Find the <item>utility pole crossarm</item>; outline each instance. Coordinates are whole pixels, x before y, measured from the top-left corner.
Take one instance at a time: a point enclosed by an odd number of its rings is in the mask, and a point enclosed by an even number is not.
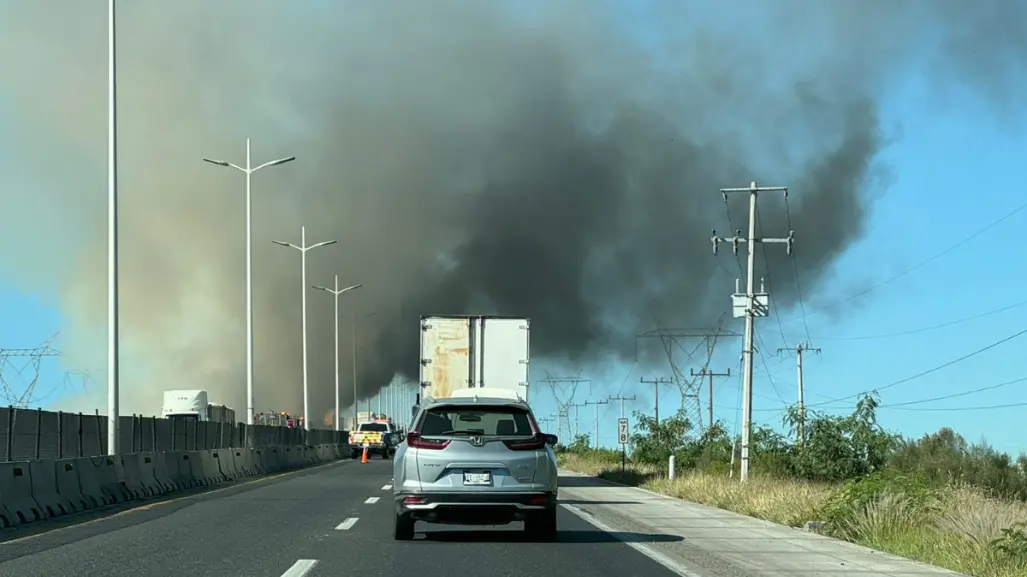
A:
[[[641,384],[652,384],[654,389],[654,417],[657,423],[659,423],[659,386],[665,384],[674,384],[674,380],[669,378],[661,377],[654,379],[647,379],[643,377],[639,379]]]
[[[791,256],[794,241],[794,231],[789,231],[788,236],[783,238],[761,237],[756,237],[754,231],[750,230],[749,237],[743,236],[741,229],[736,229],[735,234],[730,237],[718,236],[715,229],[711,231],[711,240],[713,247],[713,254],[717,255],[720,242],[728,242],[732,244],[733,253],[737,255],[739,246],[743,243],[751,244],[760,243],[781,243],[786,244],[786,253]],[[756,196],[762,192],[781,192],[786,200],[788,195],[788,187],[761,187],[755,182],[751,182],[749,187],[743,188],[724,188],[720,189],[726,203],[729,194],[742,193],[749,193],[751,197],[751,212],[755,213]],[[750,220],[754,223],[755,214],[750,214]]]

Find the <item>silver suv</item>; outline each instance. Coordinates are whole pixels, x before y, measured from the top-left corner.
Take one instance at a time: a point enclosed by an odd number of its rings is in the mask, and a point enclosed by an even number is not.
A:
[[[557,530],[558,467],[552,447],[558,439],[541,431],[529,405],[511,391],[480,388],[455,391],[451,397],[442,399],[426,398],[416,410],[407,438],[396,450],[394,462],[395,540],[413,539],[416,521],[441,524],[494,525],[524,520],[526,532],[540,540],[554,540]]]

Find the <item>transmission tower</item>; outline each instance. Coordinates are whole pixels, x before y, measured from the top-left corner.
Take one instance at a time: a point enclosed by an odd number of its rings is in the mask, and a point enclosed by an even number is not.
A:
[[[547,377],[537,382],[550,385],[558,410],[558,435],[562,436],[565,429],[567,433],[566,438],[572,438],[576,428],[576,421],[572,427],[571,421],[572,415],[570,409],[574,407],[574,398],[578,385],[582,383],[591,383],[590,379],[579,377],[551,377],[547,372]]]
[[[679,389],[681,397],[681,406],[690,422],[699,430],[705,429],[700,393],[703,383],[702,376],[684,372],[681,368],[678,359],[682,352],[689,364],[701,364],[694,359],[705,343],[706,349],[706,358],[701,363],[703,370],[707,370],[712,360],[714,349],[719,339],[724,338],[741,337],[741,334],[722,328],[725,315],[721,315],[714,329],[677,328],[664,328],[654,316],[657,329],[636,335],[636,360],[637,358],[637,338],[659,338],[673,374],[673,381]],[[700,343],[691,348],[686,348],[681,341],[699,339]]]
[[[62,354],[52,346],[59,333],[55,333],[36,348],[0,348],[0,395],[8,404],[17,408],[27,409],[38,400],[35,396],[36,388],[41,374],[42,359],[50,357],[58,357]]]

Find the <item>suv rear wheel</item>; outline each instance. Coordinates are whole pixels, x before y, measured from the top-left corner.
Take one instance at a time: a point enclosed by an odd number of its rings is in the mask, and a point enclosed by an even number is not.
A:
[[[525,520],[525,530],[531,537],[541,541],[554,541],[557,535],[557,512],[555,507],[553,507],[535,517],[531,517]]]
[[[409,513],[405,514],[396,513],[394,523],[394,540],[411,540],[414,538],[415,528],[415,522],[412,518]]]

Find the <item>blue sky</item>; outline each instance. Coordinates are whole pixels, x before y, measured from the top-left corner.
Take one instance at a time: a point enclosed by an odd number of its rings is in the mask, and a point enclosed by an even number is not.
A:
[[[963,244],[965,239],[1024,204],[1019,176],[1027,145],[1027,134],[999,123],[974,100],[940,102],[927,96],[928,88],[913,77],[885,99],[883,126],[901,126],[901,137],[883,153],[896,178],[874,207],[866,236],[835,263],[833,278],[806,300],[845,301],[833,316],[806,306],[811,345],[822,348],[821,354],[807,356],[805,376],[806,401],[810,406],[892,384],[951,362],[1022,331],[1027,305],[1011,306],[1027,300],[1018,254],[1019,230],[1027,224],[1027,209]],[[972,441],[987,439],[995,448],[1012,453],[1027,449],[1027,441],[1014,423],[1025,407],[999,407],[1027,402],[1027,381],[930,403],[927,399],[958,394],[1027,377],[1027,370],[1012,362],[1027,341],[1025,335],[923,376],[883,389],[880,419],[886,427],[914,437],[949,425]],[[775,310],[756,327],[765,346],[756,363],[754,417],[760,423],[779,425],[782,408],[795,399],[795,355],[777,355],[778,347],[791,347],[807,337],[799,310]],[[53,306],[52,296],[19,293],[0,261],[0,347],[34,347],[63,327],[62,313]],[[578,389],[575,401],[604,398],[609,394],[639,395],[627,410],[652,410],[652,388],[639,386],[639,377],[668,376],[668,372],[623,366],[610,368],[600,379],[614,384]],[[737,427],[739,380],[734,377],[715,381],[715,414],[732,428]],[[50,401],[82,381],[68,378],[59,362],[45,360],[36,399]],[[739,373],[737,341],[721,345],[712,369]],[[612,403],[600,409],[602,444],[613,445],[618,404]],[[533,391],[533,403],[541,415],[556,413],[552,394],[540,385]],[[681,400],[671,386],[661,393],[661,413],[668,414]],[[818,406],[839,414],[852,408],[852,399]],[[591,406],[581,410],[581,429],[591,431],[594,414]],[[859,297],[843,300],[914,267],[912,271]],[[0,176],[0,184],[9,190],[29,185]],[[723,276],[725,303],[733,286],[732,278]],[[729,251],[721,251],[724,267],[734,270]],[[952,324],[953,322],[1009,307],[1004,311]],[[0,152],[12,146],[0,133]],[[922,266],[918,266],[958,243],[957,247]],[[4,366],[3,376],[12,378],[11,366]],[[741,332],[741,320],[729,328]],[[792,271],[771,271],[780,276]]]

